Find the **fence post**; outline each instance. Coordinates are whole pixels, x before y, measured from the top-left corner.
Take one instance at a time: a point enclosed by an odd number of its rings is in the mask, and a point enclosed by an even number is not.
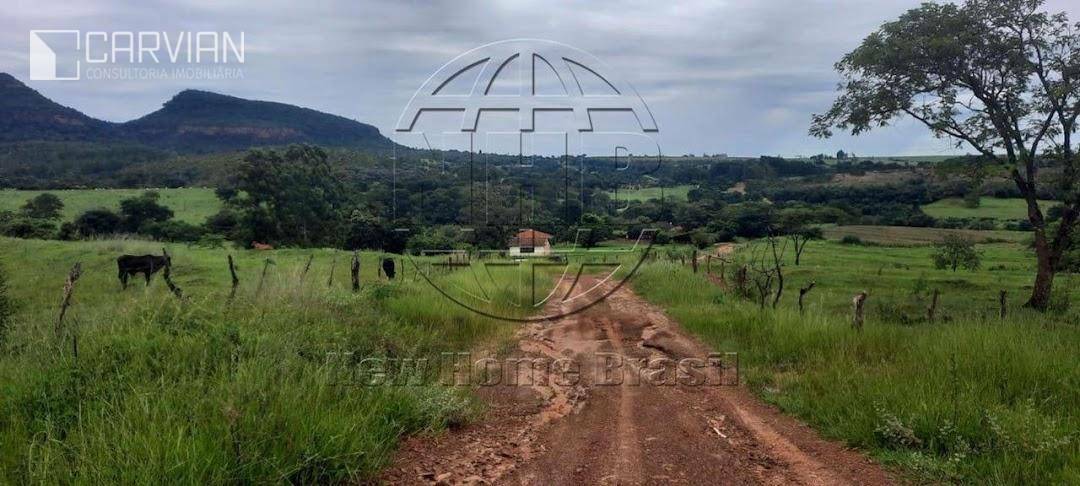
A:
[[[804,299],[805,295],[811,291],[815,286],[816,282],[812,280],[805,286],[799,289],[798,306],[800,315],[803,315],[804,311]]]
[[[698,252],[695,248],[695,250],[693,250],[691,262],[692,264],[692,270],[695,275],[698,271],[698,262],[697,260]]]
[[[862,291],[854,297],[853,301],[854,309],[854,313],[852,325],[853,328],[861,332],[864,322],[864,303],[869,294],[865,291]]]
[[[163,270],[163,278],[171,292],[179,299],[183,299],[183,295],[182,291],[171,279],[171,265],[166,265]]]
[[[355,293],[359,291],[360,287],[360,278],[359,280],[361,266],[360,261],[360,257],[358,251],[354,251],[351,266],[352,291]]]
[[[1006,319],[1007,315],[1007,290],[1000,290],[999,297],[999,316],[1001,320]]]
[[[263,288],[264,282],[268,272],[268,269],[272,262],[268,257],[264,263],[264,267],[262,271],[258,285],[256,291],[256,296],[260,295]]]
[[[931,302],[927,310],[927,316],[928,322],[933,323],[935,319],[939,298],[940,293],[938,289],[935,289],[932,294]]]
[[[229,296],[229,300],[231,300],[235,297],[239,284],[239,279],[237,275],[235,266],[233,258],[230,253],[227,257],[229,269],[231,277],[231,290]]]
[[[328,281],[328,288],[332,288],[337,258],[339,257],[335,249],[333,256],[329,274]]]
[[[302,287],[308,273],[313,262],[314,254],[311,254],[307,260],[300,276],[299,281],[300,286]]]
[[[76,282],[80,278],[82,270],[81,267],[81,262],[76,262],[70,271],[64,285],[63,294],[60,311],[55,330],[57,336],[61,336],[63,329],[63,322],[68,308],[71,304],[71,298]]]

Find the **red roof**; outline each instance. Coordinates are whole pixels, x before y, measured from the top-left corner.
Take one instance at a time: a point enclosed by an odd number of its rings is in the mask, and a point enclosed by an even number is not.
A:
[[[546,245],[553,235],[544,232],[532,229],[525,229],[516,234],[512,241],[510,246],[525,247],[534,247]]]

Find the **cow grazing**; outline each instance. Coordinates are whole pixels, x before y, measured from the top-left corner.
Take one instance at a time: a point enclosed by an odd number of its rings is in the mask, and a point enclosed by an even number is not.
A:
[[[152,275],[157,272],[167,267],[171,266],[171,257],[166,254],[162,256],[154,255],[123,255],[117,258],[118,270],[118,277],[122,285],[122,288],[126,290],[129,277],[141,273],[144,275],[147,286],[149,285]]]
[[[382,261],[382,268],[384,273],[388,279],[393,280],[396,275],[395,263],[394,259],[390,258],[384,258]]]

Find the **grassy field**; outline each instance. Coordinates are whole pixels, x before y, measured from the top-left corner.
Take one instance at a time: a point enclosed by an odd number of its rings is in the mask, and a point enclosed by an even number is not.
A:
[[[978,208],[967,208],[961,198],[951,198],[940,200],[930,204],[922,206],[923,211],[928,215],[938,219],[953,218],[986,218],[998,220],[1027,220],[1027,206],[1025,200],[1018,198],[1011,198],[1007,199],[982,197]],[[1040,201],[1040,206],[1044,212],[1053,205],[1054,201]]]
[[[618,199],[621,201],[632,201],[643,202],[652,199],[661,199],[661,187],[647,187],[630,190],[621,188],[618,192]],[[663,188],[663,196],[667,199],[671,200],[686,201],[690,190],[696,188],[696,186],[690,185],[678,185]],[[615,191],[608,191],[609,197],[615,198]]]
[[[64,202],[63,221],[71,221],[87,210],[101,207],[118,210],[120,201],[124,199],[141,195],[145,189],[90,189],[37,191],[2,189],[0,193],[0,211],[18,209],[29,199],[43,192],[47,192],[57,195]],[[215,195],[213,189],[203,188],[175,188],[173,189],[153,189],[160,194],[160,202],[174,211],[176,219],[194,224],[201,224],[211,215],[219,211],[221,206],[220,201]]]
[[[1008,242],[1022,244],[1030,241],[1033,236],[1028,232],[997,230],[971,230],[891,226],[855,225],[836,226],[831,225],[822,227],[824,236],[831,240],[839,240],[846,236],[854,236],[865,242],[869,242],[890,245],[928,245],[940,242],[946,234],[956,234],[980,243],[991,242]]]
[[[1075,309],[1042,314],[1019,309],[1031,288],[1033,258],[1022,245],[1005,243],[983,245],[985,270],[974,272],[934,270],[926,247],[872,247],[813,241],[797,267],[787,260],[784,297],[777,309],[760,310],[756,304],[731,295],[680,265],[650,264],[632,285],[649,299],[661,305],[686,328],[719,351],[738,351],[746,380],[758,395],[813,425],[825,435],[864,449],[915,482],[955,482],[975,484],[1076,484],[1080,478],[1080,366],[1075,355],[1080,346],[1080,313]],[[859,334],[850,328],[851,298],[860,290],[868,291],[866,328]],[[1056,282],[1059,303],[1080,298],[1080,276],[1062,275]],[[801,317],[796,308],[798,289],[812,279],[818,284],[807,296],[808,311]],[[933,289],[941,291],[938,314],[934,323],[926,321],[926,311]],[[1004,322],[997,317],[997,296],[1000,289],[1008,290],[1009,316]],[[735,257],[746,260],[754,249],[742,246]]]
[[[147,289],[141,282],[122,292],[116,277],[115,256],[124,253],[159,253],[161,244],[137,241],[59,242],[0,238],[0,251],[17,313],[0,340],[0,482],[11,484],[46,483],[104,484],[109,483],[332,483],[370,480],[387,461],[401,435],[437,430],[466,419],[477,410],[465,388],[434,385],[432,373],[385,373],[395,380],[416,378],[407,386],[342,385],[342,371],[361,358],[438,358],[443,351],[501,350],[515,329],[504,322],[484,319],[445,300],[407,268],[394,284],[379,280],[375,263],[380,254],[363,253],[361,272],[364,288],[356,295],[349,290],[349,253],[326,250],[234,251],[241,281],[237,297],[230,302],[226,250],[167,245],[173,257],[173,278],[186,295],[183,302],[171,296],[159,274]],[[62,331],[55,328],[64,276],[77,260],[84,268]],[[446,284],[470,285],[464,273],[436,276]],[[508,301],[522,298],[507,284],[496,291]],[[260,293],[259,282],[266,258],[273,260]],[[334,254],[338,256],[333,287],[327,287]],[[315,255],[309,272],[300,283],[308,256]],[[507,303],[504,312],[525,312]]]

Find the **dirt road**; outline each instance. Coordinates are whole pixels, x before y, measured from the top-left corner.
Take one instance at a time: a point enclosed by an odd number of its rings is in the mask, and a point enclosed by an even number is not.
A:
[[[684,333],[675,322],[624,286],[603,302],[586,311],[557,321],[533,324],[523,329],[515,358],[529,358],[534,363],[575,363],[567,366],[515,367],[508,373],[514,377],[496,386],[479,386],[477,392],[489,406],[483,418],[476,423],[432,437],[415,437],[408,440],[382,479],[393,484],[888,484],[884,471],[858,453],[819,438],[811,429],[761,403],[742,386],[720,386],[735,380],[730,359],[706,362],[707,350]],[[680,380],[676,362],[683,358],[703,358],[685,363],[709,363],[695,379]],[[580,373],[565,373],[575,367]]]

